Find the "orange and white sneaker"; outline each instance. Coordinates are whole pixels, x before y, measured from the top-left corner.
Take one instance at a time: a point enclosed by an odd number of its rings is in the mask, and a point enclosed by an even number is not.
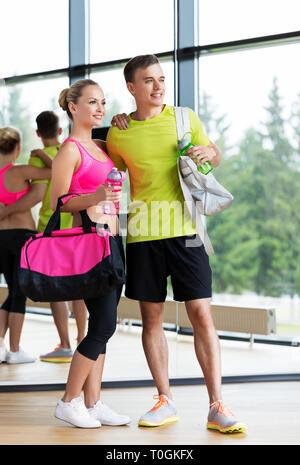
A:
[[[146,426],[151,427],[160,426],[176,422],[179,420],[174,402],[165,395],[154,395],[153,398],[158,400],[154,407],[143,415],[140,419],[138,423],[139,426]]]
[[[40,360],[45,362],[60,363],[70,363],[72,360],[73,352],[71,348],[69,349],[65,349],[61,347],[61,344],[58,344],[58,345],[53,351],[46,354],[40,356]]]
[[[222,400],[218,400],[209,405],[210,406],[207,423],[207,428],[217,430],[223,433],[239,433],[244,431],[248,428],[244,423],[240,422],[230,410],[226,406]]]

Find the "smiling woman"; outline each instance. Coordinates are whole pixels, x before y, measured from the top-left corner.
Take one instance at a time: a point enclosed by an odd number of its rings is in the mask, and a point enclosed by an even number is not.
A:
[[[106,111],[104,93],[97,83],[89,79],[84,79],[75,82],[70,88],[62,90],[59,97],[59,104],[67,113],[72,122],[70,137],[64,141],[52,164],[51,208],[55,210],[59,196],[67,194],[73,194],[60,210],[73,213],[73,227],[82,225],[82,221],[80,212],[85,209],[89,216],[89,207],[97,207],[100,211],[100,216],[93,220],[104,225],[108,225],[120,250],[120,263],[123,256],[122,241],[118,235],[116,214],[105,214],[103,207],[105,202],[120,202],[121,190],[115,191],[106,184],[106,180],[114,165],[112,161],[105,153],[101,141],[92,140],[92,127],[101,125]],[[78,427],[89,428],[99,427],[103,424],[117,425],[126,424],[130,421],[129,417],[119,415],[100,402],[100,390],[107,343],[115,331],[117,322],[117,307],[123,286],[118,284],[114,289],[100,296],[84,299],[89,313],[89,322],[87,334],[79,344],[73,356],[65,392],[62,399],[58,401],[55,412],[56,417]],[[85,404],[80,396],[83,389]]]

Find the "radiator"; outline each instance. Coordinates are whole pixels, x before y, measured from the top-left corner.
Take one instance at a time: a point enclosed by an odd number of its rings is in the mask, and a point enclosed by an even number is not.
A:
[[[216,329],[223,331],[268,335],[276,333],[276,308],[238,306],[224,305],[218,305],[212,303],[211,306],[212,315]],[[177,303],[173,301],[165,301],[164,322],[174,324],[181,327],[190,328],[192,327],[186,312],[184,303]],[[130,319],[140,320],[141,316],[138,302],[121,297],[118,309],[118,316],[120,320],[125,319]]]
[[[212,303],[211,305],[212,315],[216,329],[221,331],[250,333],[251,334],[271,335],[276,333],[276,308],[256,307],[239,306],[229,305],[220,305]],[[186,312],[184,303],[177,303],[169,299],[165,304],[164,321],[184,328],[191,328],[191,324],[189,320]],[[130,300],[122,296],[118,308],[118,316],[120,320],[141,320],[139,305],[137,301]],[[7,295],[7,286],[0,283],[0,295],[1,301],[4,301]],[[27,298],[27,306],[45,307],[49,308],[49,303],[36,303]]]

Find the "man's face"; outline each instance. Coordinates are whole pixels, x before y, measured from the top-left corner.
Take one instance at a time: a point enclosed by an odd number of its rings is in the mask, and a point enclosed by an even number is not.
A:
[[[165,94],[165,77],[162,69],[159,64],[153,64],[146,68],[138,68],[135,72],[133,82],[128,82],[127,85],[128,89],[134,97],[136,101],[137,105],[158,106],[162,106]]]

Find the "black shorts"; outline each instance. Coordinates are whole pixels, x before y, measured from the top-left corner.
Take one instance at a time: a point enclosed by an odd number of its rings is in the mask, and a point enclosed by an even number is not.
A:
[[[127,272],[125,294],[130,299],[148,302],[164,302],[167,295],[167,277],[170,276],[173,290],[173,297],[175,301],[183,302],[196,299],[210,298],[212,292],[211,287],[212,275],[208,256],[198,236],[194,235],[190,236],[185,236],[127,244],[126,251],[126,260]],[[198,240],[198,244],[195,248],[195,240]]]

